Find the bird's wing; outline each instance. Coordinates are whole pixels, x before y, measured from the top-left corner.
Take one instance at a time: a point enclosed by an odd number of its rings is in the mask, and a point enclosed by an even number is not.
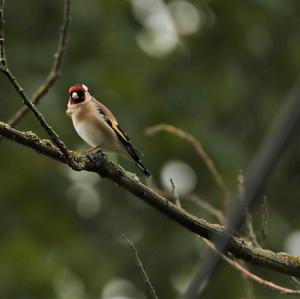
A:
[[[97,112],[103,117],[104,117],[108,118],[117,123],[117,121],[115,117],[111,111],[104,105],[93,98],[92,101],[92,102]]]
[[[117,122],[105,117],[105,119],[108,124],[114,131],[118,137],[119,139],[126,148],[131,157],[137,162],[140,162],[140,156],[139,158],[140,153],[137,149],[131,142],[130,138],[124,130],[119,126]]]
[[[115,133],[123,145],[126,149],[128,153],[136,163],[139,168],[148,176],[150,176],[150,174],[148,170],[143,165],[141,160],[140,155],[142,155],[138,150],[131,142],[130,138],[127,134],[119,125],[116,119],[110,110],[104,105],[95,100],[94,100],[96,111],[100,114]]]
[[[137,149],[131,142],[130,138],[127,134],[119,125],[115,117],[111,111],[104,105],[98,101],[94,100],[95,106],[96,111],[103,117],[107,124],[111,127],[122,143],[127,149],[128,152],[132,158],[136,161],[140,160],[139,155],[141,154]]]

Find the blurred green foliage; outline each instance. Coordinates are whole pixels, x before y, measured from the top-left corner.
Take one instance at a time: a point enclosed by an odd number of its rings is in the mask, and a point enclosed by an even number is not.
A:
[[[122,125],[145,155],[143,160],[153,174],[155,180],[160,186],[160,171],[165,162],[172,159],[182,160],[193,168],[197,176],[197,185],[194,192],[216,206],[221,208],[220,193],[203,163],[189,145],[166,133],[151,138],[144,135],[144,128],[159,123],[170,123],[192,134],[202,142],[217,166],[230,190],[236,190],[236,178],[240,170],[244,170],[269,129],[297,76],[300,65],[300,37],[299,16],[300,2],[295,0],[201,1],[190,1],[200,17],[199,29],[194,34],[177,36],[177,43],[172,50],[157,57],[145,52],[139,45],[138,40],[146,26],[137,15],[133,6],[146,1],[103,0],[99,1],[73,1],[71,27],[62,77],[45,97],[39,107],[48,121],[71,149],[85,148],[65,114],[68,86],[79,82],[87,84],[97,99],[101,100],[114,111]],[[1,163],[0,174],[0,298],[107,298],[114,293],[125,298],[147,298],[149,294],[137,267],[133,252],[122,236],[123,232],[134,242],[159,298],[176,298],[185,289],[200,260],[205,248],[194,236],[120,188],[93,175],[72,173],[67,167],[11,142],[6,140],[0,146]],[[6,2],[6,48],[9,65],[29,95],[43,82],[51,65],[57,42],[64,1],[12,0]],[[296,136],[266,188],[269,206],[269,221],[267,229],[267,247],[276,251],[285,250],[286,236],[300,227],[299,213],[299,142]],[[240,274],[227,266],[222,266],[206,291],[207,298],[245,298],[245,291]],[[0,102],[0,119],[6,121],[22,102],[5,78],[1,76]],[[42,136],[46,136],[33,116],[29,115],[17,127],[22,130],[32,130]],[[253,268],[258,273],[283,284],[291,286],[288,278],[266,270]],[[206,212],[183,200],[183,207],[198,216],[215,222]],[[256,298],[274,297],[274,292],[255,285]],[[259,207],[254,212],[259,237],[261,211]],[[138,172],[134,165],[120,159],[125,168]],[[166,9],[173,1],[158,1]]]

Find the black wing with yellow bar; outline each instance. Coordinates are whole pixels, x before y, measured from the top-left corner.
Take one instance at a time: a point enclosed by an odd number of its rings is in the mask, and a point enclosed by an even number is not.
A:
[[[129,137],[126,133],[116,122],[109,119],[110,118],[105,117],[105,120],[114,131],[120,140],[127,150],[127,151],[132,158],[136,163],[137,165],[145,175],[150,176],[151,176],[150,172],[145,168],[141,161],[140,157],[140,153],[134,145],[130,142],[130,138]]]

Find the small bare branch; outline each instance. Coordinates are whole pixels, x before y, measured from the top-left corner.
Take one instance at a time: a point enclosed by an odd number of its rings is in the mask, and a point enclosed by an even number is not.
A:
[[[292,275],[291,279],[294,284],[298,286],[296,287],[300,287],[300,280],[297,278],[293,276]]]
[[[187,196],[187,200],[188,199],[193,202],[201,208],[207,211],[208,212],[218,220],[221,224],[226,225],[226,219],[223,212],[217,209],[211,205],[209,203],[198,196],[194,194],[191,194]],[[243,280],[245,288],[245,298],[248,299],[253,299],[255,298],[254,294],[254,290],[252,284],[246,276],[242,273],[241,272],[241,276]]]
[[[32,113],[44,129],[48,134],[54,143],[61,151],[65,156],[67,160],[69,165],[74,169],[79,170],[78,165],[71,156],[69,151],[63,142],[59,137],[55,131],[49,126],[43,116],[36,107],[30,100],[23,88],[18,82],[15,76],[11,72],[8,67],[6,59],[1,61],[3,66],[0,70],[7,78],[13,86],[18,94],[19,94],[23,102]],[[0,18],[0,22],[1,26],[0,29],[2,40],[0,52],[2,56],[2,60],[5,56],[5,50],[4,27],[4,16],[3,12],[4,6],[4,1],[2,0],[0,3],[0,11],[1,9]]]
[[[160,189],[157,185],[155,181],[154,182],[153,177],[146,177],[145,180],[145,184],[148,188],[152,190],[158,194],[166,198],[171,201],[172,201],[173,197],[171,193],[169,191]]]
[[[138,267],[146,285],[149,290],[151,295],[153,299],[158,299],[154,288],[151,283],[148,275],[144,268],[142,263],[139,257],[137,249],[133,243],[129,240],[125,234],[123,234],[124,239],[125,239],[133,250],[135,254],[135,256],[137,263]]]
[[[66,48],[68,33],[70,20],[71,6],[71,0],[65,0],[64,3],[64,11],[62,24],[60,28],[60,33],[58,47],[56,52],[54,56],[54,61],[52,69],[53,73],[54,73],[59,77],[61,74],[61,68],[64,55]]]
[[[247,276],[243,273],[241,273],[241,277],[243,281],[244,285],[245,293],[245,299],[255,299],[255,294],[253,284],[253,282],[249,280]]]
[[[68,35],[70,19],[71,5],[70,0],[64,0],[64,10],[62,24],[60,30],[59,40],[57,50],[54,55],[54,59],[53,64],[49,73],[47,77],[43,83],[39,86],[32,96],[31,101],[33,104],[37,105],[41,99],[48,91],[53,85],[56,81],[61,75],[61,71],[64,54],[66,50],[67,39]],[[29,111],[27,106],[24,105],[9,119],[8,124],[12,126],[12,127],[16,126],[19,122]]]
[[[172,195],[174,199],[175,203],[176,206],[180,208],[181,208],[181,204],[178,192],[177,191],[174,180],[171,177],[170,181],[172,189]]]
[[[225,251],[229,243],[230,245],[231,232],[236,231],[244,222],[247,210],[255,205],[259,198],[259,194],[262,190],[264,185],[278,162],[300,121],[300,77],[298,76],[297,80],[293,86],[282,106],[279,113],[274,122],[274,127],[269,134],[264,140],[258,150],[248,169],[245,188],[246,192],[243,193],[243,198],[234,205],[231,210],[232,211],[228,221],[230,225],[225,234],[217,237],[214,242],[221,253]],[[203,286],[213,275],[217,269],[221,259],[221,256],[210,250],[206,254],[200,269],[196,273],[183,298],[196,298],[196,296],[202,295],[205,288]]]
[[[4,23],[5,25],[4,16],[4,8],[5,0],[0,0],[0,67],[3,69],[7,68],[6,67],[6,60],[5,49],[4,32]]]
[[[224,207],[227,207],[230,194],[219,172],[215,166],[212,159],[210,158],[208,154],[205,150],[203,146],[195,137],[180,129],[168,124],[161,124],[146,128],[146,135],[152,136],[160,132],[164,131],[173,134],[186,141],[192,145],[196,151],[198,155],[204,162],[215,181],[217,185],[220,189],[222,193]]]
[[[6,76],[22,99],[24,103],[32,113],[38,121],[43,129],[47,132],[51,139],[54,143],[61,151],[65,156],[67,160],[69,165],[74,169],[79,170],[77,164],[72,157],[69,151],[63,142],[59,137],[57,134],[48,124],[41,113],[40,113],[36,107],[29,99],[24,90],[13,75],[12,74],[8,68],[5,69],[1,71],[6,75]]]
[[[264,279],[254,274],[248,270],[246,269],[236,261],[234,261],[219,252],[211,242],[204,238],[201,238],[206,245],[212,250],[220,254],[223,259],[224,260],[229,264],[236,269],[241,272],[250,279],[264,286],[280,292],[281,293],[287,295],[300,295],[300,290],[295,290],[283,287],[276,284],[270,281]]]

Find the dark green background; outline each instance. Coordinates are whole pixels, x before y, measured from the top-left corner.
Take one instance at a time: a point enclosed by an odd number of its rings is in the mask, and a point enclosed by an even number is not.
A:
[[[123,0],[75,0],[73,4],[68,48],[63,67],[63,76],[43,99],[39,107],[47,120],[71,149],[87,148],[76,134],[70,121],[65,114],[68,86],[81,82],[89,86],[95,97],[110,107],[126,130],[144,154],[143,160],[153,174],[155,180],[160,186],[160,171],[165,162],[171,159],[178,159],[193,167],[198,179],[195,193],[221,208],[220,193],[203,163],[190,146],[170,135],[162,134],[153,139],[144,134],[144,128],[163,122],[172,124],[192,134],[200,140],[210,154],[232,192],[236,189],[238,172],[245,169],[269,129],[297,76],[300,63],[300,2],[296,0],[190,1],[201,14],[203,23],[196,34],[180,37],[179,46],[167,55],[156,57],[146,54],[137,44],[136,35],[141,33],[144,25],[136,19],[130,2]],[[104,298],[109,284],[113,283],[114,291],[123,298],[147,298],[149,294],[137,267],[133,252],[122,236],[124,232],[136,245],[143,263],[160,298],[177,298],[190,280],[206,248],[196,237],[109,181],[99,180],[96,175],[72,173],[67,167],[12,142],[6,140],[0,144],[0,298]],[[56,47],[63,6],[62,1],[28,1],[6,0],[6,47],[9,66],[29,95],[42,83],[50,68]],[[299,129],[266,188],[269,206],[269,214],[267,247],[275,251],[283,251],[287,235],[300,227],[299,212]],[[245,298],[244,285],[239,273],[228,266],[223,265],[206,290],[206,298]],[[2,74],[0,81],[0,119],[5,121],[21,104],[21,100]],[[287,286],[294,287],[289,278],[260,268],[250,268],[256,273]],[[31,130],[46,138],[35,118],[29,115],[17,127],[22,130]],[[285,298],[274,291],[255,285],[256,298]],[[210,221],[215,221],[212,217],[183,199],[182,205],[191,212]],[[254,212],[259,237],[261,211],[258,207]],[[138,172],[134,165],[120,159],[121,164],[130,170]],[[93,204],[98,205],[99,210],[93,210]]]

